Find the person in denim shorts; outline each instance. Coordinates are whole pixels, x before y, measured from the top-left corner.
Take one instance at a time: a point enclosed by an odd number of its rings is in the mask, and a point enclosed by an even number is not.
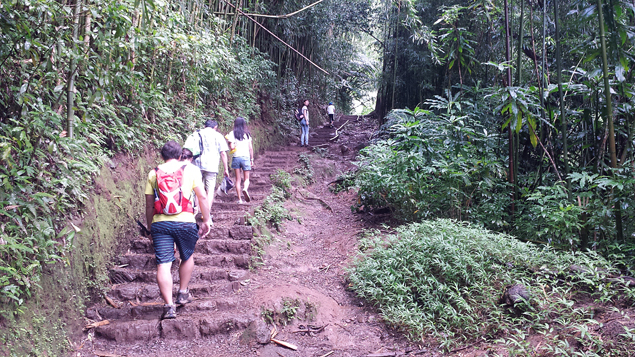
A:
[[[182,153],[181,146],[174,141],[168,141],[161,150],[161,156],[165,162],[149,172],[145,188],[147,225],[150,229],[154,247],[157,266],[157,282],[165,304],[162,319],[172,319],[176,317],[176,304],[182,305],[191,302],[188,287],[194,266],[193,254],[199,235],[204,236],[208,234],[212,225],[209,210],[209,206],[200,171],[196,166],[179,161]],[[168,215],[155,212],[155,188],[157,188],[157,170],[167,173],[172,173],[183,168],[183,174],[180,188],[191,204],[185,204],[181,201],[183,211],[177,214]],[[175,243],[178,249],[181,262],[179,268],[180,285],[176,301],[173,301],[172,291],[173,285],[171,270],[172,263],[175,259]],[[197,226],[191,202],[193,201],[192,192],[197,196],[203,220],[199,230]]]
[[[249,174],[253,167],[253,149],[252,138],[246,126],[245,118],[239,117],[234,121],[234,130],[226,136],[232,150],[236,149],[231,162],[231,168],[235,170],[236,180],[235,185],[237,194],[239,199],[238,203],[243,203],[242,196],[246,202],[250,202],[251,198],[248,192],[249,184]],[[241,170],[244,176],[244,184],[241,191]]]

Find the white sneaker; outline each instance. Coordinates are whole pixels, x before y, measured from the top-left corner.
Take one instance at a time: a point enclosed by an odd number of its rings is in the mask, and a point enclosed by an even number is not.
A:
[[[244,201],[241,199],[239,199],[237,203],[240,204],[244,204]]]

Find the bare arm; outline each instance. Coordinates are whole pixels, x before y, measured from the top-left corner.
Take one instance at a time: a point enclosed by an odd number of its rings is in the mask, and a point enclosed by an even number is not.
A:
[[[227,155],[225,151],[222,151],[220,154],[222,162],[223,163],[225,176],[229,176],[228,166],[228,162]]]
[[[210,210],[207,196],[203,186],[201,185],[194,188],[194,191],[197,196],[200,208],[202,215],[203,222],[199,230],[199,235],[202,237],[206,236],[209,232],[211,228]]]
[[[154,214],[154,195],[145,194],[146,200],[146,226],[148,230],[151,230],[151,226]]]

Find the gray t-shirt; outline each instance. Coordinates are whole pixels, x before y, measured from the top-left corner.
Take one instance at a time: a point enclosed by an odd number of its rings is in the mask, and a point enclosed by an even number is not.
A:
[[[222,135],[212,128],[205,128],[200,131],[203,146],[203,150],[200,159],[200,169],[206,171],[216,173],[218,172],[220,160],[220,153],[229,150],[226,140]]]

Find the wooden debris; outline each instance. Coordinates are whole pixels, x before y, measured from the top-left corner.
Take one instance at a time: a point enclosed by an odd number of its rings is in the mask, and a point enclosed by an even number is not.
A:
[[[164,303],[162,302],[148,302],[140,304],[140,306],[153,306],[164,305]]]
[[[318,333],[325,331],[324,330],[327,325],[329,324],[318,327],[313,325],[303,326],[305,325],[298,325],[299,329],[291,333],[300,333],[304,335],[314,336],[312,335]]]
[[[104,320],[102,321],[94,322],[85,326],[84,329],[88,330],[89,329],[95,328],[101,326],[107,325],[110,323],[109,320]]]
[[[338,138],[340,134],[339,135],[339,130],[340,130],[346,125],[347,125],[350,120],[347,120],[343,125],[336,129],[336,135],[332,138],[328,140],[331,141],[332,141]]]
[[[334,351],[331,351],[327,353],[319,357],[327,357],[334,353]]]
[[[294,351],[298,349],[298,347],[297,346],[290,343],[272,338],[271,341],[277,344],[290,349],[294,350]]]
[[[120,308],[120,305],[113,300],[109,297],[106,295],[104,295],[106,300],[108,304],[115,308]]]

